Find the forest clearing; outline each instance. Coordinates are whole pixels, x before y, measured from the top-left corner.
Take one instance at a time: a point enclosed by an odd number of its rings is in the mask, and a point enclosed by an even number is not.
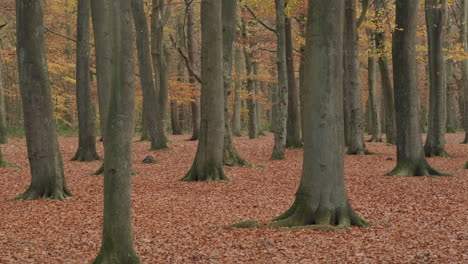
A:
[[[464,134],[447,134],[447,150],[457,158],[429,158],[435,167],[454,173],[455,177],[426,177],[404,178],[383,176],[395,166],[395,147],[380,143],[368,143],[368,148],[375,155],[347,156],[345,160],[345,177],[350,202],[357,212],[371,223],[370,227],[335,231],[309,230],[288,231],[282,228],[252,229],[238,229],[230,227],[235,222],[248,219],[271,220],[290,206],[301,175],[302,150],[286,150],[286,160],[272,161],[269,157],[273,141],[271,134],[252,141],[245,137],[235,139],[236,148],[252,163],[252,167],[234,167],[225,169],[230,181],[225,183],[191,183],[179,181],[189,168],[196,149],[196,142],[186,140],[190,135],[169,136],[170,150],[149,151],[149,142],[134,142],[133,169],[137,174],[132,177],[132,203],[135,247],[143,263],[468,263],[468,195],[468,177],[462,166],[468,158],[467,146],[459,144]],[[77,137],[60,137],[67,183],[74,196],[64,201],[41,200],[20,202],[10,200],[26,188],[30,177],[24,139],[11,139],[9,144],[4,146],[4,154],[17,166],[1,168],[0,195],[2,220],[0,224],[0,263],[89,263],[99,250],[102,218],[102,176],[89,175],[100,166],[100,162],[82,163],[67,161],[73,156],[77,146]],[[143,164],[142,160],[150,153],[160,164]],[[102,143],[97,148],[102,152]]]

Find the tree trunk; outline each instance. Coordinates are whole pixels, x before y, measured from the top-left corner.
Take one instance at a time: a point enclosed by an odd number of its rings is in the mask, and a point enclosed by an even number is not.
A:
[[[197,49],[196,45],[194,21],[195,21],[194,14],[193,0],[185,0],[186,10],[187,13],[186,18],[187,41],[188,57],[192,68],[196,68],[197,62],[196,60],[197,56]],[[189,140],[198,140],[199,136],[200,122],[200,116],[198,103],[196,98],[193,98],[193,101],[191,102],[192,122],[192,136]],[[195,85],[197,82],[195,78],[192,73],[190,73],[189,84]]]
[[[107,125],[107,132],[104,138],[105,151],[104,166],[104,212],[102,244],[98,255],[93,263],[97,264],[120,263],[134,264],[140,262],[133,246],[133,242],[131,214],[131,148],[134,125],[135,91],[133,84],[134,70],[133,37],[132,24],[128,21],[132,21],[131,5],[130,1],[120,0],[110,2],[109,19],[111,31],[112,46],[108,47],[112,50],[112,81],[109,114]]]
[[[356,13],[355,0],[345,0],[345,14],[344,51],[344,82],[346,94],[347,97],[345,102],[348,104],[349,113],[350,137],[349,147],[346,153],[350,155],[356,155],[369,154],[364,143],[363,133],[362,116],[361,87],[358,54],[358,37],[356,19]]]
[[[260,98],[262,83],[261,81],[256,80],[254,86],[254,92],[253,92],[255,99],[255,114],[256,114],[255,118],[257,130],[257,135],[260,136],[265,136],[266,134],[264,133],[261,114],[262,112],[262,108],[260,102]],[[253,69],[255,78],[258,79],[259,71],[259,63],[255,62],[253,65]]]
[[[465,58],[462,62],[462,81],[463,85],[464,105],[464,110],[463,112],[464,118],[465,138],[463,142],[464,144],[468,144],[468,58]],[[468,0],[462,0],[462,12],[461,35],[461,41],[463,44],[465,53],[468,53]]]
[[[236,46],[234,50],[235,50],[235,56],[234,60],[235,64],[235,72],[236,76],[235,85],[234,107],[233,114],[233,135],[237,137],[242,136],[241,121],[241,95],[243,83],[241,79],[242,73],[242,52],[240,48]]]
[[[171,100],[170,105],[171,116],[171,120],[172,134],[175,135],[181,135],[182,133],[181,127],[180,126],[180,122],[178,118],[179,117],[178,110],[178,104],[177,100]]]
[[[377,62],[376,58],[374,32],[370,31],[368,35],[370,39],[370,43],[368,59],[368,79],[369,101],[370,110],[371,118],[370,117],[371,125],[372,137],[369,142],[382,142],[381,132],[380,115],[378,107],[377,80]]]
[[[342,65],[344,1],[340,0],[321,1],[317,0],[309,0],[309,11],[306,43],[304,85],[304,111],[309,114],[304,116],[304,165],[300,184],[296,193],[294,202],[290,209],[269,225],[273,227],[283,227],[315,225],[311,228],[345,228],[351,226],[364,226],[368,224],[358,216],[351,207],[347,198],[344,179],[343,132],[343,114]],[[317,153],[321,153],[320,159],[317,158]]]
[[[160,142],[158,136],[158,118],[156,114],[159,110],[157,100],[158,99],[153,80],[153,73],[150,54],[150,38],[148,30],[148,25],[144,8],[144,4],[143,0],[131,0],[131,5],[135,27],[139,70],[140,80],[143,96],[142,133],[141,140],[150,140],[152,150],[158,149]]]
[[[202,37],[201,42],[202,46],[201,59],[201,77],[202,81],[201,100],[201,113],[200,136],[197,151],[194,162],[190,170],[182,180],[187,181],[227,181],[228,179],[224,173],[223,168],[223,156],[224,134],[225,127],[224,120],[224,98],[223,75],[223,53],[222,1],[216,0],[202,0],[201,5],[201,33]]]
[[[224,98],[224,120],[225,127],[224,136],[223,159],[223,164],[229,166],[243,166],[248,164],[238,153],[232,141],[231,123],[229,122],[230,118],[229,113],[229,103],[228,99],[230,94],[232,75],[232,60],[233,46],[236,30],[236,22],[237,0],[222,0],[222,12],[223,34],[223,62]]]
[[[383,92],[383,104],[385,108],[385,118],[385,122],[386,144],[396,144],[396,125],[394,101],[394,93],[391,81],[390,72],[388,64],[389,59],[386,53],[385,40],[385,23],[384,19],[386,19],[384,15],[387,9],[386,5],[385,0],[375,0],[375,6],[376,12],[382,15],[377,16],[378,24],[377,22],[378,27],[376,31],[375,36],[378,57],[378,61],[381,79],[381,83]]]
[[[7,112],[6,112],[4,95],[4,91],[2,69],[3,66],[1,56],[0,57],[0,144],[6,144],[8,135],[6,119]]]
[[[45,51],[43,11],[42,1],[17,0],[16,5],[16,25],[17,55],[20,86],[24,117],[24,125],[31,175],[31,184],[26,192],[16,197],[16,199],[32,200],[42,198],[58,199],[62,200],[72,195],[66,186],[62,160],[57,137],[52,103],[52,99]]]
[[[96,151],[95,122],[90,84],[90,52],[89,39],[90,17],[90,0],[79,0],[78,3],[77,25],[76,78],[76,95],[78,110],[79,136],[79,142],[78,149],[72,160],[84,162],[89,161],[100,160],[99,156]]]
[[[302,147],[300,114],[299,109],[299,100],[298,89],[296,83],[294,64],[293,44],[292,37],[291,20],[286,17],[285,22],[286,50],[287,69],[288,91],[288,104],[287,125],[286,148],[298,148]]]
[[[248,133],[250,139],[254,139],[258,137],[258,129],[257,127],[258,123],[256,120],[257,117],[256,112],[256,101],[254,97],[255,93],[254,67],[251,58],[252,54],[251,53],[251,48],[249,44],[245,42],[244,47],[244,53],[245,61],[247,76],[247,88],[248,96],[247,100],[248,116]],[[243,25],[244,27],[244,22]]]
[[[426,24],[428,34],[428,45],[430,91],[429,100],[429,121],[427,138],[424,146],[424,150],[426,157],[441,156],[445,157],[450,155],[445,151],[445,145],[446,107],[446,90],[447,86],[446,77],[446,71],[443,52],[443,44],[442,37],[447,18],[447,13],[446,0],[426,0],[425,4]]]
[[[397,166],[387,175],[392,175],[406,177],[415,176],[444,175],[444,174],[430,167],[424,155],[419,125],[420,109],[415,48],[417,25],[417,13],[420,0],[396,0],[396,28],[393,34],[393,43],[392,48],[394,76],[395,96],[395,104],[397,128]]]
[[[446,118],[447,116],[446,131],[448,133],[455,133],[457,129],[457,113],[455,103],[455,99],[453,93],[452,93],[448,91],[447,94],[446,102],[447,106],[447,113]]]
[[[165,134],[166,122],[166,116],[168,96],[168,64],[164,48],[164,29],[170,14],[170,7],[167,5],[165,0],[153,0],[152,4],[151,29],[151,55],[153,59],[153,66],[156,78],[156,93],[157,111],[148,114],[154,115],[156,119],[156,143],[153,149],[167,149],[167,139]]]
[[[286,43],[285,20],[285,0],[275,0],[276,16],[277,53],[278,88],[277,101],[275,105],[276,109],[275,123],[274,138],[274,144],[271,159],[276,160],[281,160],[285,158],[286,134],[287,115],[288,103],[288,82],[286,60]]]

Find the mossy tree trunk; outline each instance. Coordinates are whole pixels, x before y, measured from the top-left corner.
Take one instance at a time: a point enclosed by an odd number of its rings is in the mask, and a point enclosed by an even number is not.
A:
[[[372,31],[368,31],[369,40],[368,63],[368,82],[370,114],[371,127],[372,137],[369,142],[382,142],[380,114],[378,106],[377,79],[377,64],[375,44],[375,33]]]
[[[277,57],[278,87],[277,100],[273,107],[276,107],[276,116],[272,117],[276,119],[274,131],[274,144],[271,159],[276,160],[281,160],[285,158],[287,116],[288,104],[288,83],[286,55],[286,49],[285,10],[285,0],[275,0],[276,18],[277,51]]]
[[[229,98],[232,80],[232,61],[233,45],[236,32],[236,24],[237,0],[222,0],[222,12],[223,34],[223,71],[224,91],[224,117],[225,123],[223,157],[223,164],[230,166],[242,166],[247,165],[246,161],[239,155],[232,141],[232,135],[229,111],[229,103],[228,98]]]
[[[90,19],[90,0],[79,0],[77,10],[77,30],[76,83],[76,97],[78,109],[79,137],[79,142],[78,149],[72,160],[84,162],[89,161],[100,160],[99,156],[96,151],[95,123],[95,119],[90,86],[90,48],[89,41]]]
[[[403,177],[437,175],[447,175],[434,169],[426,161],[423,149],[419,124],[420,118],[420,111],[417,71],[417,64],[415,54],[415,49],[417,25],[417,13],[420,0],[396,0],[396,29],[393,34],[393,43],[392,48],[394,76],[396,121],[397,123],[397,165],[388,175],[402,176]]]
[[[49,80],[46,56],[45,51],[43,5],[43,1],[17,0],[16,5],[16,23],[17,55],[20,86],[24,117],[24,125],[31,175],[31,183],[27,191],[15,198],[20,199],[30,200],[42,198],[58,199],[62,200],[72,195],[65,184],[62,158],[60,153],[53,112],[52,98]]]
[[[151,62],[150,43],[150,38],[148,30],[148,25],[144,8],[144,4],[143,0],[131,0],[131,5],[136,33],[136,37],[138,60],[140,80],[143,96],[142,132],[141,141],[149,139],[151,143],[151,149],[158,149],[160,142],[158,136],[158,126],[161,125],[158,121],[158,117],[156,114],[159,110],[158,108],[157,97],[153,79],[153,71]]]
[[[237,137],[242,136],[241,121],[241,96],[243,84],[241,77],[243,73],[242,68],[242,52],[240,47],[236,46],[234,50],[235,55],[234,59],[236,79],[235,82],[235,88],[233,116],[233,135]]]
[[[186,10],[187,14],[186,19],[187,45],[188,57],[192,68],[196,69],[197,61],[197,49],[195,31],[194,5],[195,2],[192,0],[185,0]],[[192,98],[194,99],[190,104],[192,115],[192,136],[189,140],[199,140],[200,118],[199,105],[196,98]],[[195,77],[190,72],[189,83],[195,85],[197,82]]]
[[[201,58],[201,77],[202,81],[201,98],[201,113],[200,136],[196,155],[192,166],[190,170],[182,180],[185,181],[224,181],[228,180],[223,170],[223,157],[224,135],[225,126],[224,121],[224,97],[223,44],[222,8],[223,2],[218,0],[202,0],[201,5],[201,43],[202,47]]]
[[[273,221],[269,226],[274,227],[288,227],[313,225],[318,228],[331,228],[336,225],[340,228],[345,228],[351,226],[367,226],[366,222],[357,215],[349,204],[346,193],[344,177],[344,158],[343,149],[344,145],[343,116],[343,89],[342,52],[343,48],[344,0],[309,0],[308,20],[304,72],[304,111],[309,114],[304,116],[304,146],[303,169],[300,184],[296,193],[295,200],[290,209]],[[321,157],[317,160],[317,153],[321,153]]]
[[[165,52],[164,39],[164,30],[170,15],[170,7],[166,1],[167,0],[153,0],[152,4],[151,29],[151,55],[153,59],[153,66],[156,78],[156,85],[157,111],[153,113],[148,113],[156,116],[156,145],[151,147],[154,149],[167,149],[167,141],[165,129],[166,127],[166,118],[168,95],[168,60]]]
[[[102,241],[99,253],[93,263],[98,264],[124,263],[129,264],[141,263],[133,247],[133,240],[131,214],[131,148],[134,125],[135,91],[134,86],[134,63],[131,3],[126,0],[109,1],[107,7],[109,17],[105,19],[110,23],[112,44],[108,49],[112,50],[111,88],[108,120],[106,134],[104,138],[105,151],[104,160],[104,212]],[[106,1],[99,1],[100,6]],[[97,56],[102,56],[98,52]]]
[[[301,128],[301,120],[299,108],[299,99],[298,88],[296,84],[295,72],[294,63],[293,44],[292,37],[291,20],[286,16],[285,23],[286,50],[288,89],[288,106],[287,123],[287,127],[286,148],[298,148],[302,147]]]
[[[446,75],[446,69],[444,60],[443,43],[442,39],[447,17],[447,11],[446,0],[426,0],[425,4],[426,24],[428,34],[428,45],[430,93],[429,98],[429,114],[428,133],[424,147],[425,157],[442,156],[450,156],[445,150],[446,112],[446,92],[447,88]]]
[[[378,58],[378,62],[381,79],[383,94],[384,116],[385,122],[386,144],[396,144],[396,125],[394,101],[394,94],[388,62],[389,60],[386,50],[387,50],[385,42],[385,31],[387,6],[385,0],[375,0],[375,9],[378,14],[376,17],[378,28],[376,29],[375,36]]]
[[[359,66],[358,53],[358,36],[356,18],[356,9],[355,0],[345,0],[345,16],[344,49],[344,86],[346,86],[345,91],[347,92],[346,97],[347,108],[349,109],[350,140],[348,149],[346,153],[350,155],[356,155],[369,154],[365,146],[363,134],[362,113],[361,87]]]

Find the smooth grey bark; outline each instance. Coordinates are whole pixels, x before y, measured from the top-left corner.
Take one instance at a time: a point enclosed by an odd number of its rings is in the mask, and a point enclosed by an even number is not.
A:
[[[224,91],[223,50],[222,1],[216,0],[201,0],[201,77],[202,81],[201,98],[201,115],[200,134],[197,151],[194,162],[190,170],[182,180],[185,181],[227,181],[228,179],[223,170],[223,157],[224,135],[225,126],[224,121]]]
[[[286,227],[309,228],[337,229],[352,226],[365,226],[369,224],[359,217],[351,207],[347,198],[344,179],[343,128],[343,92],[342,88],[343,82],[342,54],[343,46],[344,0],[309,0],[309,4],[304,73],[304,111],[309,114],[304,116],[304,146],[303,169],[300,183],[295,196],[295,200],[290,209],[273,221],[269,226],[274,227]],[[235,227],[243,227],[260,226],[257,222],[251,222],[236,223]],[[321,158],[316,158],[319,152]]]
[[[5,104],[4,93],[4,89],[2,75],[2,69],[3,65],[2,63],[2,59],[0,56],[0,144],[6,144],[8,140],[7,141],[8,135],[7,131],[6,114]]]
[[[171,100],[170,103],[170,110],[171,120],[172,134],[175,135],[181,135],[182,133],[181,127],[180,125],[178,109],[178,104],[177,100]]]
[[[131,5],[130,1],[124,0],[110,1],[107,6],[109,15],[106,19],[109,23],[111,44],[108,48],[112,51],[111,86],[110,90],[109,113],[106,132],[104,139],[104,208],[102,241],[100,250],[93,264],[112,264],[116,263],[135,264],[140,262],[133,246],[131,211],[131,149],[134,126],[135,95],[134,82],[134,63],[132,21]],[[102,55],[98,53],[98,57]]]
[[[383,92],[383,103],[385,112],[384,118],[385,122],[386,144],[396,144],[396,125],[394,101],[394,92],[391,80],[391,77],[388,63],[389,59],[386,52],[385,39],[385,27],[384,29],[385,21],[385,15],[387,8],[385,0],[375,0],[375,11],[381,15],[377,16],[377,25],[379,25],[375,33],[375,37],[378,56],[378,61],[381,80],[381,84]]]
[[[262,88],[263,83],[260,81],[256,80],[254,83],[254,87],[255,107],[255,114],[256,114],[255,118],[257,130],[257,135],[260,136],[265,136],[266,134],[264,133],[263,126],[262,121],[261,123],[262,117],[262,108],[260,102],[260,96]],[[259,71],[259,66],[260,66],[258,62],[254,62],[256,63],[253,63],[253,70],[255,78],[258,79]]]
[[[346,98],[345,103],[348,104],[347,109],[349,112],[349,131],[350,135],[349,140],[349,146],[346,154],[355,155],[369,154],[365,146],[363,134],[362,113],[361,87],[358,52],[358,36],[356,18],[356,9],[355,0],[345,0],[345,14],[344,49],[344,89]]]
[[[258,137],[258,128],[257,116],[256,112],[257,110],[256,106],[255,93],[255,80],[254,65],[252,59],[253,55],[252,48],[250,42],[249,34],[247,31],[247,27],[245,19],[241,19],[242,29],[243,44],[245,64],[247,77],[247,82],[246,89],[248,93],[248,96],[246,100],[247,104],[248,112],[248,134],[250,139],[254,139]]]
[[[392,44],[395,97],[395,103],[397,130],[397,165],[388,175],[400,176],[403,177],[437,175],[447,175],[434,169],[426,161],[423,149],[419,124],[420,112],[420,105],[417,74],[417,65],[415,53],[415,49],[417,26],[417,13],[420,0],[396,0],[396,28],[393,34]]]
[[[464,120],[465,138],[463,142],[464,144],[468,144],[468,60],[466,57],[462,62],[462,80],[463,88],[464,106],[463,117],[464,115]],[[462,17],[461,22],[462,20],[461,27],[461,39],[460,39],[463,44],[465,53],[468,53],[468,0],[462,0]]]
[[[16,5],[16,24],[17,56],[20,87],[24,117],[24,127],[31,174],[31,183],[27,191],[15,198],[17,199],[32,200],[42,198],[58,199],[62,200],[72,195],[66,185],[63,168],[63,164],[56,132],[52,101],[45,50],[43,5],[43,1],[17,0]]]
[[[428,39],[429,75],[430,92],[429,99],[429,108],[428,133],[424,147],[425,157],[442,156],[446,157],[450,156],[445,150],[446,112],[446,92],[447,88],[446,75],[446,69],[444,60],[443,41],[442,40],[447,18],[447,11],[446,0],[426,0],[425,5],[425,12],[427,32]]]
[[[159,149],[160,144],[158,134],[158,127],[162,124],[157,120],[158,118],[157,114],[159,112],[158,103],[158,99],[155,88],[153,78],[153,70],[151,62],[150,43],[150,38],[148,29],[148,25],[144,8],[144,4],[143,0],[131,0],[131,5],[135,27],[139,70],[140,80],[143,95],[142,136],[142,140],[150,139],[151,145],[151,150]]]
[[[378,107],[377,80],[377,64],[375,42],[375,35],[373,31],[368,31],[368,35],[370,40],[369,46],[368,57],[368,79],[369,101],[369,111],[371,116],[370,120],[372,137],[371,136],[370,142],[382,142],[381,129],[380,115]]]
[[[153,66],[156,78],[156,85],[157,111],[154,113],[148,113],[156,116],[156,142],[153,149],[167,149],[167,139],[165,133],[168,96],[168,61],[165,53],[164,40],[164,29],[170,15],[170,7],[171,1],[161,0],[153,0],[152,5],[151,28],[151,55],[153,59]]]
[[[195,68],[197,64],[197,51],[195,31],[194,4],[193,0],[185,0],[186,10],[186,24],[187,44],[187,48],[189,61],[192,68]],[[199,105],[196,98],[192,98],[194,99],[190,104],[192,115],[192,137],[188,140],[198,140],[199,136],[200,124],[200,118]],[[197,82],[195,77],[191,72],[190,74],[189,83],[195,85]]]
[[[234,49],[235,57],[234,55],[235,73],[236,74],[235,87],[233,117],[233,135],[237,137],[242,136],[241,121],[241,96],[243,84],[241,77],[243,73],[242,68],[243,67],[242,62],[242,52],[240,47],[236,46]]]
[[[445,130],[446,128],[446,133],[455,133],[458,127],[457,112],[456,106],[455,103],[455,98],[453,92],[447,91],[446,106],[447,104],[447,114],[446,116],[447,120]]]
[[[232,71],[233,45],[236,33],[236,24],[237,0],[223,0],[222,2],[223,50],[223,73],[224,95],[224,121],[225,127],[224,136],[223,159],[223,164],[229,166],[243,166],[248,164],[238,153],[232,141],[232,135],[229,111],[229,103],[228,98],[229,98],[232,80]]]
[[[277,57],[278,87],[277,100],[273,107],[276,107],[276,116],[272,117],[276,119],[274,131],[274,144],[271,159],[274,160],[281,160],[285,158],[286,136],[288,101],[288,81],[286,59],[286,50],[285,13],[285,0],[275,0],[276,18],[277,51]]]
[[[77,23],[76,68],[76,97],[78,109],[79,137],[79,142],[78,149],[72,160],[82,162],[99,160],[100,158],[96,151],[95,122],[95,117],[90,86],[91,82],[90,75],[90,47],[89,43],[90,19],[90,0],[79,0],[77,10]]]
[[[294,63],[293,45],[292,36],[291,21],[287,16],[285,19],[286,53],[286,56],[288,88],[287,133],[286,140],[286,148],[298,148],[302,147],[301,130],[301,120],[299,108],[299,98],[298,89],[296,83]]]

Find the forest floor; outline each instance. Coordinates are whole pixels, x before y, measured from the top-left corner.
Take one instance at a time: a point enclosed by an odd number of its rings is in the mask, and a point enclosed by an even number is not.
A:
[[[178,181],[189,170],[196,150],[197,142],[184,141],[188,136],[170,136],[170,150],[149,152],[149,142],[134,142],[133,168],[138,174],[134,176],[132,193],[135,247],[143,263],[386,263],[468,263],[468,170],[463,170],[463,165],[468,159],[468,145],[460,145],[464,134],[447,134],[447,151],[457,158],[430,158],[429,162],[436,168],[456,175],[456,177],[426,177],[404,178],[382,176],[396,165],[395,147],[380,143],[367,143],[368,148],[376,155],[346,157],[345,170],[348,194],[351,204],[361,217],[373,223],[369,228],[352,228],[342,231],[263,229],[235,229],[228,226],[238,221],[253,219],[265,221],[280,215],[292,204],[301,173],[302,150],[288,150],[285,161],[271,161],[272,135],[255,140],[244,137],[235,139],[236,148],[253,166],[249,168],[224,168],[231,181],[227,183],[191,183]],[[2,146],[5,159],[17,167],[0,168],[0,263],[90,263],[97,254],[100,246],[103,196],[103,177],[89,175],[100,167],[100,162],[82,163],[69,161],[77,149],[77,137],[61,137],[60,141],[67,183],[75,197],[62,201],[39,200],[35,201],[14,201],[10,199],[26,190],[30,181],[30,176],[24,139],[11,139],[7,145]],[[142,160],[149,154],[154,155],[160,164],[143,164]],[[99,150],[102,154],[102,146],[100,142]]]

